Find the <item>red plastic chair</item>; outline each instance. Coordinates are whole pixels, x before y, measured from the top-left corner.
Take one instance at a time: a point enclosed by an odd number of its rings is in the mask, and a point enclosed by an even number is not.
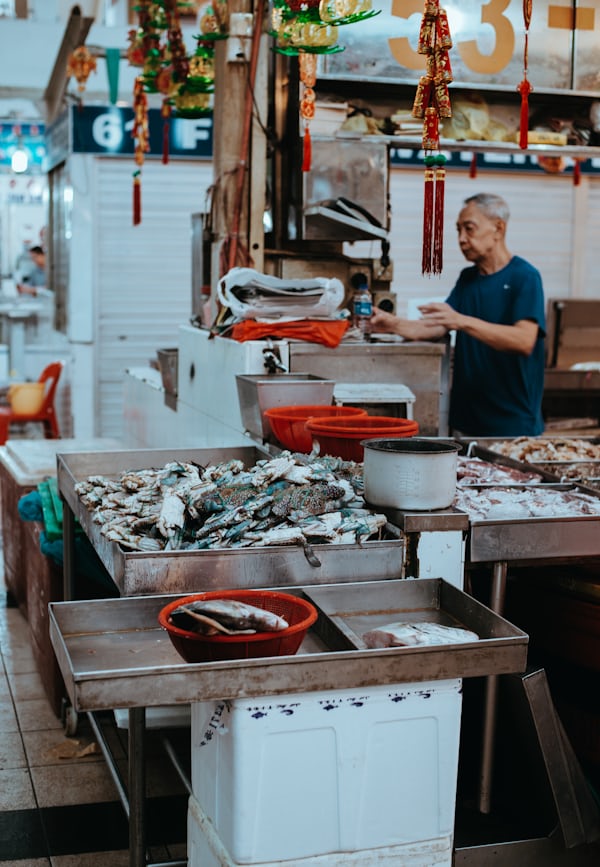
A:
[[[38,382],[45,384],[45,391],[42,405],[35,413],[27,414],[15,413],[11,407],[0,407],[0,444],[4,444],[9,437],[10,425],[14,423],[38,422],[43,425],[44,437],[48,439],[55,439],[60,438],[60,432],[54,406],[54,401],[58,382],[64,366],[63,361],[49,363],[38,378]]]

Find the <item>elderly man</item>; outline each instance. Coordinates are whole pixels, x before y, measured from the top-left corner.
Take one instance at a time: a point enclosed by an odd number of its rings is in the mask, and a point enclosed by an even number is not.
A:
[[[545,306],[541,276],[533,266],[508,250],[505,240],[509,209],[502,197],[491,194],[480,194],[467,198],[457,220],[458,241],[461,251],[471,265],[463,270],[445,303],[432,303],[421,306],[422,319],[407,320],[377,309],[372,316],[372,331],[394,333],[411,340],[430,340],[439,338],[451,331],[456,331],[456,337],[450,405],[450,426],[453,433],[471,436],[532,436],[540,434],[544,427],[541,409],[544,379]]]

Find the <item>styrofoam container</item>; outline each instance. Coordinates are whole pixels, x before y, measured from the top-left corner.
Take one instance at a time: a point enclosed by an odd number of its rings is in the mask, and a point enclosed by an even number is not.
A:
[[[453,839],[451,835],[433,840],[352,852],[330,853],[306,858],[280,859],[268,861],[261,861],[259,867],[451,867],[453,856]],[[209,818],[193,795],[188,799],[187,844],[188,867],[242,867],[241,862],[235,861],[227,850]]]
[[[366,850],[451,838],[453,834],[461,711],[461,680],[453,680],[235,700],[192,704],[192,791],[235,863],[248,864]]]

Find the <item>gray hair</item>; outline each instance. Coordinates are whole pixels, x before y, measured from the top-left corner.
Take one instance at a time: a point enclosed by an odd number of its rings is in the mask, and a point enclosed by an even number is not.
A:
[[[480,193],[465,199],[464,204],[466,205],[471,203],[476,205],[489,219],[499,219],[507,223],[510,215],[509,208],[505,200],[496,194]]]

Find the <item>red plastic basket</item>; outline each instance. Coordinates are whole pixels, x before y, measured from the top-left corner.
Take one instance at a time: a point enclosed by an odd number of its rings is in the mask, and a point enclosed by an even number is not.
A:
[[[301,597],[269,590],[228,590],[200,593],[178,598],[166,605],[159,613],[158,619],[160,624],[168,633],[174,647],[188,663],[288,655],[294,655],[299,648],[310,626],[316,621],[318,614],[315,606]],[[288,628],[277,632],[258,632],[253,634],[205,636],[179,628],[170,621],[171,612],[181,605],[204,599],[214,599],[218,598],[239,601],[274,613],[284,618],[289,624]]]
[[[360,440],[372,438],[402,438],[416,436],[419,430],[418,422],[412,420],[382,416],[367,416],[363,417],[312,419],[306,422],[306,427],[312,438],[318,442],[320,453],[339,457],[345,460],[363,462],[364,450]]]
[[[367,415],[366,410],[358,407],[326,405],[300,405],[269,408],[263,413],[269,422],[275,436],[282,446],[293,451],[307,454],[311,452],[313,443],[311,434],[306,430],[306,423],[309,418],[361,416]]]

